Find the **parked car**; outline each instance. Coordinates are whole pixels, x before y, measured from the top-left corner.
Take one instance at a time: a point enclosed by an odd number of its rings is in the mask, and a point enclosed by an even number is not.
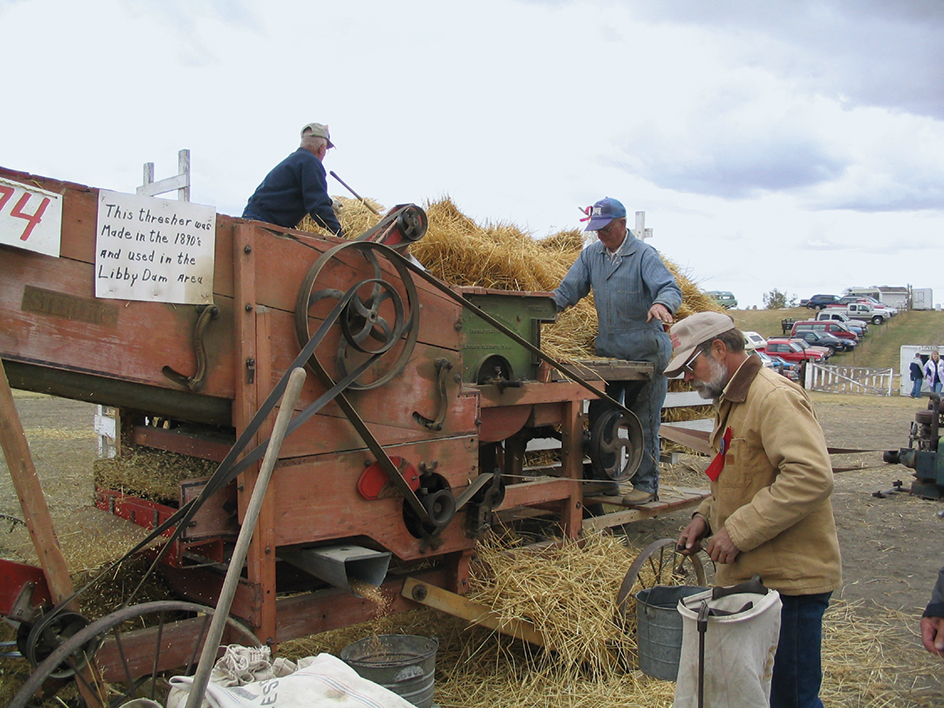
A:
[[[890,314],[885,311],[880,312],[875,310],[871,303],[863,302],[856,302],[852,303],[838,303],[827,306],[826,310],[842,312],[853,318],[867,319],[871,323],[877,325],[883,324],[886,320],[890,318]]]
[[[854,341],[858,341],[858,335],[851,330],[842,322],[831,320],[809,320],[795,322],[791,330],[791,336],[796,337],[798,332],[810,330],[811,331],[828,333],[840,338]]]
[[[832,354],[831,349],[823,346],[811,344],[802,338],[796,338],[790,337],[789,341],[797,343],[801,348],[819,353],[823,358],[823,360],[828,359]]]
[[[811,309],[822,309],[831,304],[839,303],[840,297],[836,295],[826,294],[814,294],[809,300],[801,301],[801,305]]]
[[[714,299],[718,304],[727,309],[736,308],[738,303],[734,295],[729,291],[707,291],[705,294]]]
[[[756,355],[760,357],[765,367],[776,371],[787,378],[793,381],[798,380],[796,364],[785,360],[778,356],[772,356],[763,351],[755,351]]]
[[[767,340],[758,333],[753,331],[743,331],[745,339],[745,347],[749,349],[762,349],[767,345]]]
[[[887,313],[889,318],[898,314],[898,309],[888,305],[870,296],[859,295],[855,296],[851,295],[840,298],[840,304],[859,303],[865,303],[871,305],[876,312]]]
[[[816,316],[816,320],[832,320],[841,322],[844,324],[860,338],[868,331],[868,322],[858,319],[852,319],[845,312],[832,311],[828,308],[819,312]]]
[[[794,340],[783,338],[768,338],[767,345],[762,351],[771,356],[777,356],[789,362],[810,361],[821,361],[825,359],[823,352],[819,349],[815,350],[810,349],[807,343],[802,340]]]
[[[857,343],[854,339],[843,339],[827,332],[811,330],[798,330],[792,339],[803,339],[811,345],[823,347],[830,350],[830,356],[838,352],[845,352],[853,350]]]

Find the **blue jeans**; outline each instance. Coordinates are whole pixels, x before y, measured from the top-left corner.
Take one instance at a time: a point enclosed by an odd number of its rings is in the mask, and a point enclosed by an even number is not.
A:
[[[828,606],[831,593],[789,596],[781,594],[782,606],[780,637],[773,667],[770,708],[822,708],[823,705],[818,696],[822,678],[821,658],[822,628],[823,615]]]
[[[911,395],[914,399],[920,397],[923,381],[923,379],[918,379],[913,381],[913,385]]]
[[[932,385],[931,388],[932,392],[940,394],[942,391],[942,385],[944,385],[944,382],[938,381]]]

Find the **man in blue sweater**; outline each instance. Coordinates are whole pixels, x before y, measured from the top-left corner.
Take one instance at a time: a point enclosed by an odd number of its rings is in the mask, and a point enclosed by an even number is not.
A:
[[[606,393],[634,412],[640,420],[644,436],[644,456],[632,481],[633,489],[623,498],[626,504],[643,504],[658,498],[661,409],[667,393],[667,381],[663,373],[672,353],[672,344],[663,326],[674,323],[674,314],[682,304],[682,293],[674,278],[653,247],[640,240],[626,227],[626,208],[616,199],[604,198],[593,205],[586,231],[595,231],[598,240],[585,248],[553,294],[559,311],[573,305],[592,291],[598,318],[598,334],[594,345],[598,356],[653,363],[655,371],[650,381],[607,382]],[[589,413],[591,428],[604,410],[593,402]],[[603,490],[603,494],[620,494],[619,486],[612,482]]]
[[[271,170],[250,198],[243,212],[243,218],[266,222],[293,229],[307,213],[320,225],[340,236],[341,227],[333,210],[331,198],[327,194],[326,173],[322,163],[328,149],[333,148],[327,125],[311,123],[302,127],[300,147]]]

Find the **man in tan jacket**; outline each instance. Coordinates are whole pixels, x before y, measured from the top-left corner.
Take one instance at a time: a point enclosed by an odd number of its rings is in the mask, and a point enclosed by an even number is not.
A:
[[[677,541],[686,553],[696,553],[707,537],[706,551],[718,565],[717,580],[720,585],[737,584],[759,574],[766,585],[780,592],[783,605],[780,636],[771,683],[771,708],[823,706],[818,697],[821,680],[822,619],[832,592],[841,585],[841,561],[830,498],[833,488],[832,470],[824,436],[805,391],[778,374],[763,367],[759,358],[744,351],[744,338],[728,315],[707,311],[686,317],[672,327],[673,357],[665,372],[669,378],[682,374],[704,398],[715,398],[715,425],[709,442],[717,454],[707,469],[712,494],[697,510]]]

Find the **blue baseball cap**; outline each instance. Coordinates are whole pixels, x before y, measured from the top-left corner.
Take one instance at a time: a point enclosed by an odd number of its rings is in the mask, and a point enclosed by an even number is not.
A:
[[[622,203],[606,196],[605,198],[595,203],[589,210],[590,220],[584,231],[596,231],[604,227],[614,219],[626,217],[626,210]]]

